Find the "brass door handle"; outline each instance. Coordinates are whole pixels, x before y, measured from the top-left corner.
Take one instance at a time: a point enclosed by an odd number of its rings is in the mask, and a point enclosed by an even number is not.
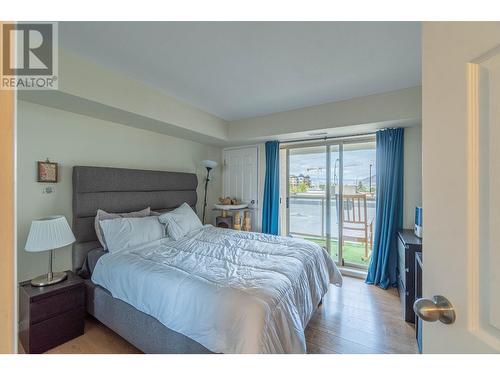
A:
[[[443,296],[437,295],[432,298],[432,300],[422,298],[415,301],[413,308],[414,312],[418,315],[418,317],[425,321],[434,322],[438,320],[445,324],[451,324],[455,322],[456,316],[454,308],[450,301]]]

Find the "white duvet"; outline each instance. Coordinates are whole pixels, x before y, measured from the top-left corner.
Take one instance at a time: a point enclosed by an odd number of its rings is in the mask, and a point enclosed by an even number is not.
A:
[[[176,241],[163,239],[101,257],[93,272],[92,281],[110,291],[113,296],[130,304],[139,310],[156,318],[167,327],[183,334],[216,353],[306,353],[304,330],[315,309],[331,283],[341,287],[342,277],[328,253],[318,245],[308,241],[293,238],[221,229],[208,225]]]

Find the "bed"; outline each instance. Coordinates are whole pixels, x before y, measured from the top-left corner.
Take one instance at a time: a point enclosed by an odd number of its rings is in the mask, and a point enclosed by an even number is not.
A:
[[[194,208],[197,200],[197,175],[185,173],[93,167],[73,167],[73,226],[76,239],[73,249],[73,268],[92,277],[86,280],[88,312],[121,336],[146,353],[304,353],[306,349],[304,329],[331,283],[341,286],[342,280],[340,274],[327,253],[317,245],[303,240],[216,228],[206,225],[176,241],[167,238],[133,247],[117,254],[106,254],[101,250],[94,231],[94,217],[98,208],[111,212],[124,212],[137,211],[149,205],[154,211],[167,212],[185,202]]]

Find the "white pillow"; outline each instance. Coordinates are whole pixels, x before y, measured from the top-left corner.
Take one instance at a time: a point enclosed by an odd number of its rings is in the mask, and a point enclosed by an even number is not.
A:
[[[158,220],[158,216],[147,216],[149,217],[137,218],[120,218],[104,220],[100,221],[99,223],[102,229],[107,246],[110,253],[116,252],[135,246],[163,238],[165,233],[165,230],[163,226]]]
[[[97,237],[102,246],[104,250],[108,250],[103,236],[102,230],[99,223],[104,220],[113,219],[122,217],[145,217],[150,215],[150,207],[148,207],[140,211],[125,213],[109,213],[103,210],[99,209],[97,211],[94,224]]]
[[[203,227],[203,225],[197,215],[187,203],[183,203],[183,204],[174,210],[161,215],[158,219],[162,223],[166,225],[166,229],[169,237],[170,237],[174,240],[177,240],[185,236],[185,235],[193,230]]]

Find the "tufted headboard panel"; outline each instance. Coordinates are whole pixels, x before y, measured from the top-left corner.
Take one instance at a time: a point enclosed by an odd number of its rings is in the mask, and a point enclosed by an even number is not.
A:
[[[89,251],[100,246],[95,233],[94,222],[97,209],[118,213],[125,212],[137,211],[149,206],[152,210],[161,212],[174,209],[184,202],[195,208],[197,201],[196,190],[198,183],[196,174],[189,173],[143,170],[85,166],[74,166],[73,171],[73,231],[77,240],[73,246],[73,269],[77,270],[81,268]]]

